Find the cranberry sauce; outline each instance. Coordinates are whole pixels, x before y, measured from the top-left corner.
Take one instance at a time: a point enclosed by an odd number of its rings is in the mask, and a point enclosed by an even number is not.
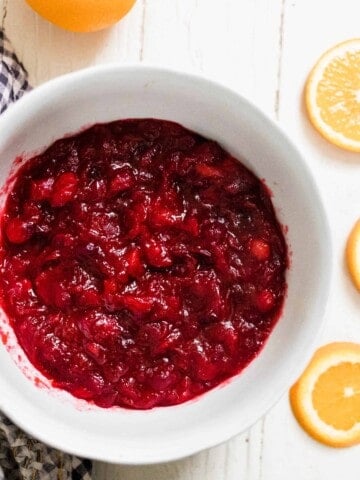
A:
[[[280,315],[286,288],[287,249],[267,189],[252,173],[215,143],[174,123],[159,120],[143,119],[121,121],[95,126],[75,136],[57,141],[44,153],[29,160],[18,172],[2,216],[1,271],[0,284],[3,307],[22,347],[30,360],[56,386],[103,407],[118,406],[141,409],[182,403],[210,389],[239,372],[258,354]]]

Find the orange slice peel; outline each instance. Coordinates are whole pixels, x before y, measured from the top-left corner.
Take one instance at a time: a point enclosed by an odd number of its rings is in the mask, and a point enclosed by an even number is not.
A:
[[[355,224],[351,231],[347,241],[346,249],[345,253],[346,259],[346,263],[352,280],[357,289],[360,291],[360,219]]]
[[[352,342],[333,342],[318,349],[307,367],[299,379],[290,390],[290,403],[294,414],[299,423],[310,436],[324,444],[334,447],[346,447],[360,443],[360,345]]]

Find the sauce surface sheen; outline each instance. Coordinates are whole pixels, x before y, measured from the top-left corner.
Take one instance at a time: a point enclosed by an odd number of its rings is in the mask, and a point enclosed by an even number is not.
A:
[[[287,247],[267,189],[260,180],[216,143],[171,122],[152,119],[135,119],[94,126],[80,134],[57,141],[42,154],[32,158],[19,169],[2,216],[1,267],[0,285],[2,304],[20,344],[35,367],[51,380],[53,385],[103,407],[117,406],[144,409],[181,403],[205,392],[238,373],[259,353],[280,315],[286,290]]]

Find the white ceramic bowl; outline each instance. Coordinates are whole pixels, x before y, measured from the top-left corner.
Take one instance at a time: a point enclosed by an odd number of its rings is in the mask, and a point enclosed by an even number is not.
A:
[[[115,463],[134,464],[168,461],[191,454],[224,441],[247,428],[263,415],[289,386],[310,354],[320,328],[329,285],[331,258],[328,226],[316,186],[302,156],[277,126],[241,96],[215,83],[195,76],[155,68],[113,66],[85,70],[55,79],[29,93],[0,117],[0,185],[4,184],[15,157],[24,154],[28,157],[63,136],[95,123],[134,117],[149,117],[173,120],[207,137],[214,139],[263,179],[273,193],[273,200],[280,222],[288,228],[287,235],[291,264],[287,277],[288,291],[283,314],[260,355],[237,377],[197,399],[181,405],[144,411],[133,411],[119,408],[103,409],[82,402],[63,392],[39,384],[34,378],[42,378],[26,360],[20,350],[3,314],[0,321],[0,328],[8,337],[7,347],[0,345],[0,409],[23,429],[51,445],[72,453]]]

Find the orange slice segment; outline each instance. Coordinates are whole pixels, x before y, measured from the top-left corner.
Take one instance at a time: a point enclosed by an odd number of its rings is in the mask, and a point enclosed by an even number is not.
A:
[[[354,284],[360,292],[360,219],[355,224],[348,238],[346,248],[346,261],[348,269]]]
[[[290,402],[294,415],[305,431],[315,439],[327,445],[334,447],[345,447],[360,443],[360,344],[348,342],[335,342],[319,348],[298,381],[294,384],[290,391]]]
[[[308,77],[305,90],[305,98],[308,115],[312,123],[322,136],[334,144],[347,150],[359,152],[360,150],[360,39],[353,39],[337,45],[326,52],[318,61]]]

